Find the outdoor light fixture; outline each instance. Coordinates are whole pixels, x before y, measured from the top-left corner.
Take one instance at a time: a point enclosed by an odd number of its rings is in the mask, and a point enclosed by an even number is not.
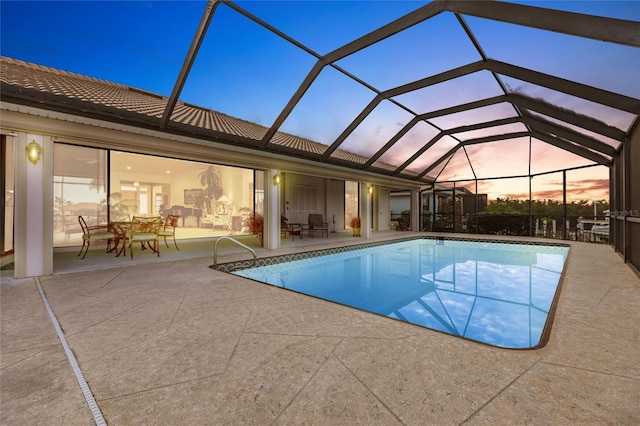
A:
[[[278,174],[274,175],[273,180],[273,185],[277,186],[279,185],[281,180],[281,176],[279,172]]]
[[[372,195],[373,193],[373,186],[371,185],[369,185],[368,190],[369,194]]]
[[[33,141],[27,145],[26,148],[27,156],[30,162],[31,162],[35,165],[37,164],[40,159],[40,157],[42,152],[42,148],[35,140],[31,140]]]

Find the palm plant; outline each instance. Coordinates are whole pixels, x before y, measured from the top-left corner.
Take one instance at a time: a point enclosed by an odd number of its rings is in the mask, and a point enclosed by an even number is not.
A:
[[[210,165],[199,173],[198,177],[202,186],[204,187],[202,199],[199,204],[204,204],[200,206],[200,208],[205,207],[208,215],[212,213],[211,204],[212,200],[216,200],[223,194],[223,190],[220,184],[220,175],[216,166]]]
[[[122,193],[118,192],[110,193],[110,204],[111,216],[114,218],[129,217],[139,211],[139,202],[134,199],[125,199]]]

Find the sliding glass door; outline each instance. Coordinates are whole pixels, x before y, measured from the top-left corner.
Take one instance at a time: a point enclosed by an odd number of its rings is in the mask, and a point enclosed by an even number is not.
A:
[[[14,223],[14,199],[15,187],[14,174],[15,152],[15,141],[13,136],[4,135],[0,135],[0,158],[2,159],[1,168],[1,179],[0,186],[3,193],[2,204],[0,211],[0,223],[2,227],[2,239],[0,239],[0,256],[12,253],[14,249],[13,241],[14,231],[13,225]]]
[[[71,246],[77,246],[82,244],[82,233],[78,221],[78,216],[82,216],[89,226],[107,223],[107,150],[76,146],[60,143],[54,143],[54,177],[53,182],[54,204],[54,247]]]
[[[90,225],[106,224],[110,221],[125,221],[137,216],[159,216],[164,219],[168,214],[179,215],[177,238],[194,238],[247,233],[246,219],[254,210],[261,211],[263,199],[262,173],[248,169],[191,161],[71,145],[63,143],[54,143],[54,247],[82,245],[82,236],[77,217],[81,214]]]

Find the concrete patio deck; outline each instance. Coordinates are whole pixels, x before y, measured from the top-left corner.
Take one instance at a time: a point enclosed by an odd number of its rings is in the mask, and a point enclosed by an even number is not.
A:
[[[163,248],[160,258],[137,251],[133,261],[90,252],[85,260],[79,260],[72,251],[55,253],[55,274],[34,279],[12,279],[13,271],[3,271],[0,289],[0,424],[90,425],[95,420],[77,382],[36,286],[40,283],[102,415],[109,425],[152,424],[201,425],[276,424],[359,425],[554,424],[640,424],[640,280],[610,246],[573,242],[549,342],[542,349],[518,351],[493,348],[401,322],[247,280],[210,269],[213,242],[180,243],[181,251]],[[334,234],[328,239],[303,239],[276,251],[258,250],[262,256],[363,241]],[[246,257],[246,253],[227,247],[222,262]],[[387,233],[373,239],[390,238],[399,234]]]

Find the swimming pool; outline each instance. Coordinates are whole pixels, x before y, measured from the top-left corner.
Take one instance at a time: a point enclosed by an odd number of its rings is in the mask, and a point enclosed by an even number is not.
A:
[[[528,245],[515,243],[434,239],[415,239],[323,256],[235,271],[231,273],[258,281],[472,340],[500,347],[519,349],[542,346],[545,327],[549,327],[548,320],[569,249],[562,245]]]

